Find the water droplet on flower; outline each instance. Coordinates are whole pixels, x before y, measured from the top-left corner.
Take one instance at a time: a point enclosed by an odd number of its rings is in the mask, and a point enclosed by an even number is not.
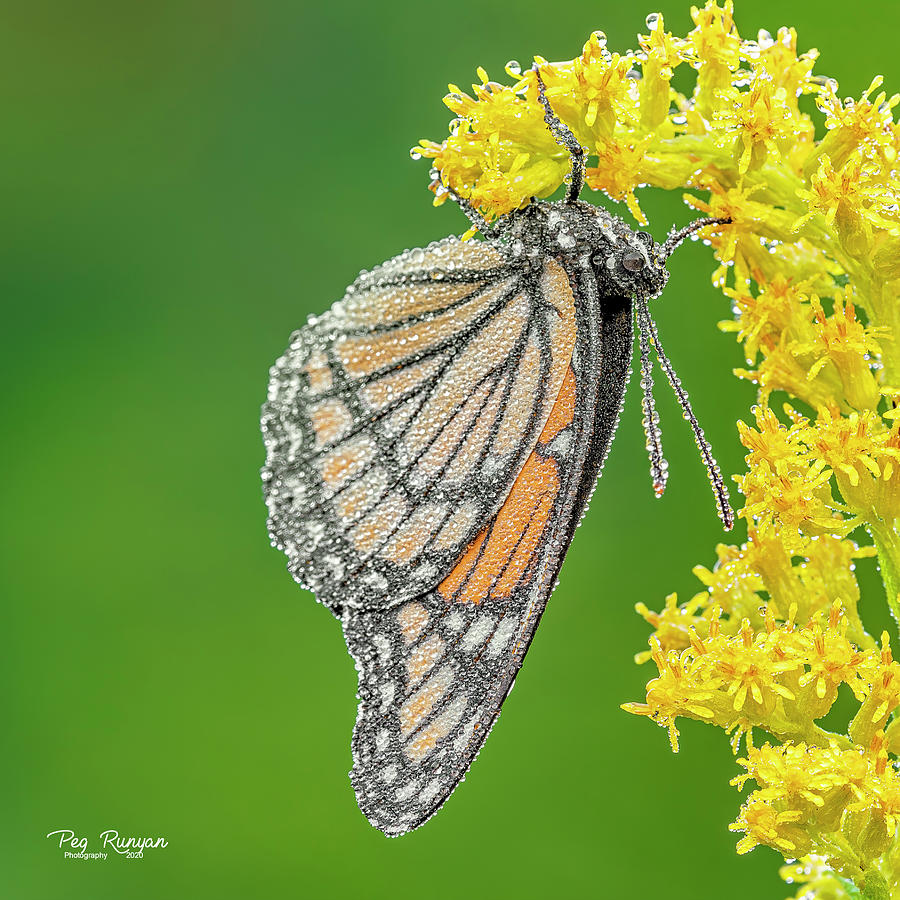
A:
[[[759,29],[757,40],[760,48],[767,49],[771,47],[775,44],[775,40],[770,32],[765,29]]]
[[[606,48],[607,42],[607,37],[604,31],[594,31],[592,34],[592,38],[597,45],[602,49]]]
[[[661,17],[661,13],[651,13],[646,16],[646,25],[648,29],[652,31],[658,28]]]
[[[521,66],[519,62],[515,59],[511,59],[505,64],[505,69],[510,75],[517,76],[521,75]]]
[[[410,156],[413,160],[419,160],[423,157],[421,151],[418,147],[414,147],[409,150]]]

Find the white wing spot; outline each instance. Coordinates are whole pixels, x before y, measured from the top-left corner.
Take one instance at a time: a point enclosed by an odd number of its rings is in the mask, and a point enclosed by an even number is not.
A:
[[[342,560],[337,556],[333,554],[328,554],[323,557],[323,562],[331,571],[335,579],[340,580],[343,578],[345,571],[345,566]]]
[[[454,634],[461,630],[467,618],[457,606],[452,611],[443,618],[444,625],[447,631]]]
[[[427,581],[434,577],[439,572],[435,565],[429,562],[424,562],[414,570],[412,574],[415,580]]]
[[[372,641],[378,655],[379,661],[383,666],[388,661],[391,655],[391,644],[388,638],[382,634],[376,634],[372,637]]]
[[[421,793],[420,798],[420,802],[425,805],[429,805],[445,785],[444,780],[440,775],[428,783]]]
[[[567,429],[560,432],[550,443],[549,448],[553,453],[559,457],[567,456],[569,454],[573,440],[573,436],[571,430]]]
[[[360,581],[378,592],[382,592],[387,589],[388,585],[387,579],[382,575],[375,571],[368,571],[365,575],[361,576]]]
[[[480,510],[475,503],[466,503],[453,514],[440,531],[435,539],[434,544],[437,550],[445,550],[453,546],[462,540],[466,533],[470,530],[477,520]]]
[[[490,635],[493,629],[495,621],[494,617],[485,613],[481,613],[472,623],[461,642],[461,649],[466,652],[470,653],[481,647],[484,642]]]
[[[466,747],[469,742],[480,719],[480,714],[476,714],[466,724],[454,740],[453,745],[455,753],[461,753]]]
[[[398,790],[396,794],[397,800],[404,802],[408,800],[418,792],[421,783],[421,779],[414,779]]]
[[[395,682],[389,681],[380,686],[379,690],[382,702],[379,712],[383,714],[387,711],[394,699],[396,689]]]
[[[517,629],[517,622],[514,616],[508,616],[501,620],[494,635],[488,645],[486,652],[487,657],[495,657],[502,651]]]

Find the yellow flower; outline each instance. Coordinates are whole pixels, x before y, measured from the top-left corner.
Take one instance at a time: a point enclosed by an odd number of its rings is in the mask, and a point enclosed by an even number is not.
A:
[[[873,739],[887,725],[889,717],[900,704],[900,665],[894,661],[887,634],[883,632],[881,651],[873,650],[869,652],[864,674],[867,684],[865,700],[849,725],[849,733],[852,739],[862,745],[868,745]]]
[[[629,144],[598,140],[595,145],[597,165],[586,169],[586,184],[593,189],[605,191],[613,199],[624,200],[635,219],[641,224],[647,224],[634,193],[633,186],[639,179],[639,174],[643,167],[649,139]]]
[[[766,743],[758,748],[749,748],[747,757],[736,761],[746,769],[745,773],[732,779],[731,783],[742,790],[748,778],[755,780],[761,789],[755,792],[756,799],[770,803],[777,800],[808,812],[809,806],[822,807],[825,802],[822,795],[834,786],[834,778],[827,766],[813,764],[818,754],[815,749],[811,750],[803,743],[795,745],[791,742],[776,746]]]
[[[789,427],[785,426],[767,405],[755,407],[756,429],[752,428],[740,421],[737,424],[741,442],[750,452],[745,459],[751,469],[764,466],[775,475],[785,475],[792,476],[803,472],[809,467],[810,453],[800,438],[805,429],[805,420],[801,420]]]
[[[623,707],[666,728],[676,751],[680,716],[706,722],[728,733],[734,753],[745,738],[746,753],[735,786],[756,783],[733,824],[742,854],[762,843],[800,861],[784,870],[786,877],[804,883],[804,900],[900,895],[900,671],[885,635],[879,648],[862,622],[857,560],[876,556],[889,608],[900,621],[900,372],[900,123],[893,122],[900,95],[888,96],[877,77],[859,99],[840,98],[836,81],[814,74],[817,51],[798,52],[798,34],[790,27],[746,41],[736,29],[732,0],[692,8],[693,29],[683,37],[666,31],[662,16],[653,14],[636,48],[611,53],[601,32],[592,34],[577,57],[560,63],[534,57],[551,105],[585,148],[588,187],[624,204],[637,222],[645,221],[637,198],[643,185],[682,191],[689,207],[732,223],[705,236],[717,261],[712,280],[729,301],[734,318],[720,325],[740,342],[748,368],[734,371],[760,388],[752,424],[737,423],[748,467],[736,480],[744,496],[745,543],[717,546],[713,566],[693,568],[703,588],[682,603],[671,593],[658,613],[640,601],[635,607],[652,629],[648,649],[635,657],[656,667],[643,700]],[[436,204],[455,192],[492,219],[560,190],[571,161],[547,130],[535,72],[510,66],[511,84],[497,84],[480,68],[470,96],[452,85],[445,101],[456,117],[444,142],[421,141],[412,154],[432,160]],[[814,94],[817,112],[809,116],[799,98]],[[756,749],[752,730],[765,732],[768,742]]]
[[[746,288],[741,290],[725,288],[723,292],[733,301],[734,320],[727,320],[718,324],[723,331],[736,332],[738,341],[743,341],[747,362],[752,363],[756,360],[762,342],[770,343],[784,332],[798,339],[813,339],[813,333],[804,308],[809,299],[810,282],[806,281],[795,283],[780,274],[770,282],[764,284],[759,294],[755,296]]]
[[[875,556],[875,548],[871,546],[860,547],[852,541],[825,534],[815,537],[804,543],[801,563],[792,570],[796,576],[797,584],[791,596],[800,610],[801,621],[811,621],[815,614],[833,609],[834,603],[838,601],[847,622],[847,636],[857,647],[868,649],[874,646],[874,640],[864,629],[857,610],[860,592],[854,572],[856,560]]]
[[[878,166],[861,156],[853,156],[837,171],[827,153],[819,156],[819,167],[811,179],[810,188],[798,188],[796,194],[808,207],[808,211],[797,219],[794,228],[799,231],[816,213],[824,216],[826,226],[834,231],[844,251],[853,257],[871,254],[875,245],[875,228],[883,228],[893,235],[900,233],[900,222],[897,217],[897,194],[895,189],[882,183]]]
[[[864,513],[879,505],[884,481],[882,465],[890,460],[890,473],[887,480],[893,481],[900,456],[900,450],[889,442],[891,433],[878,415],[869,411],[852,413],[847,417],[836,417],[826,410],[822,410],[814,428],[808,432],[808,441],[811,448],[819,457],[821,462],[831,467],[844,500],[855,512]]]
[[[686,604],[679,606],[677,595],[673,593],[666,597],[665,606],[662,612],[658,613],[652,611],[643,603],[636,604],[635,609],[654,629],[654,636],[662,651],[679,650],[689,647],[693,630],[705,620],[695,614],[706,607],[707,595],[698,595]],[[652,651],[645,651],[636,655],[635,660],[640,664],[652,659]]]
[[[695,96],[698,112],[710,121],[719,104],[721,92],[726,92],[732,87],[733,73],[739,68],[741,43],[733,18],[733,0],[727,0],[722,8],[716,2],[709,2],[701,9],[692,6],[691,15],[696,27],[687,36],[689,44],[688,60],[698,71],[698,81]]]
[[[787,92],[784,86],[778,86],[770,75],[754,78],[753,87],[747,92],[732,91],[731,107],[716,111],[716,121],[718,125],[735,129],[737,134],[735,145],[739,173],[745,173],[752,167],[757,170],[766,162],[769,153],[780,154],[783,147],[787,149],[796,138],[796,128],[791,109],[787,102]]]
[[[795,214],[758,199],[764,189],[764,185],[740,183],[736,186],[726,186],[704,175],[692,177],[692,183],[710,192],[709,200],[705,201],[692,195],[685,195],[685,201],[693,208],[713,217],[732,219],[730,226],[709,236],[709,240],[721,264],[712,277],[716,286],[724,286],[726,273],[729,267],[733,268],[734,284],[745,286],[750,278],[762,284],[774,279],[784,271],[779,254],[771,252],[783,242],[796,239],[792,231]]]
[[[745,803],[736,822],[729,825],[729,830],[746,832],[737,845],[737,853],[744,854],[761,844],[771,846],[783,852],[785,856],[794,857],[807,854],[811,842],[807,833],[796,823],[804,817],[800,811],[792,810],[778,812],[761,799]]]
[[[621,57],[606,50],[606,36],[596,31],[584,46],[582,55],[570,63],[550,64],[542,59],[537,60],[548,98],[557,114],[572,127],[582,143],[590,146],[594,141],[611,139],[618,122],[636,118],[637,84],[628,76],[634,62],[631,54]],[[529,84],[533,84],[536,92],[536,82],[529,76]]]
[[[717,720],[717,711],[708,704],[716,698],[716,690],[720,685],[719,681],[694,677],[687,666],[691,654],[687,649],[680,655],[674,651],[664,652],[658,640],[654,637],[650,640],[652,657],[660,675],[648,683],[646,703],[624,703],[622,708],[628,712],[649,717],[661,726],[667,728],[672,749],[677,753],[679,733],[674,721],[679,715],[707,721]],[[733,725],[733,717],[729,711],[720,711],[717,724],[727,728]]]
[[[784,527],[810,535],[842,530],[843,526],[831,510],[829,486],[831,474],[823,460],[817,460],[811,466],[788,473],[779,474],[764,464],[742,476],[736,476],[735,480],[747,500],[739,515],[756,522],[759,531],[763,532],[774,526],[776,520]]]
[[[549,197],[562,181],[569,168],[569,159],[546,129],[541,108],[536,98],[529,99],[516,89],[491,82],[483,69],[478,69],[482,84],[473,85],[474,98],[451,84],[445,103],[459,118],[451,127],[451,135],[442,145],[423,140],[412,152],[416,155],[433,159],[442,183],[492,216],[502,215],[528,202],[532,196]]]
[[[649,130],[660,128],[674,135],[676,131],[674,123],[670,123],[669,116],[671,101],[671,91],[670,82],[675,70],[683,61],[687,42],[665,31],[663,15],[657,14],[648,17],[649,35],[638,35],[639,44],[644,56],[641,66],[642,74],[640,89],[640,125]]]
[[[844,397],[848,405],[859,409],[874,409],[882,398],[871,368],[871,357],[881,355],[881,347],[875,336],[886,332],[884,328],[874,329],[866,327],[857,319],[850,289],[836,293],[833,315],[826,317],[819,298],[814,295],[810,298],[810,305],[815,317],[816,326],[813,340],[807,343],[797,342],[793,351],[798,354],[809,352],[819,357],[809,366],[809,379],[814,379],[828,362],[832,363],[842,383]]]
[[[759,611],[762,605],[760,593],[766,587],[763,579],[753,564],[752,551],[747,547],[739,548],[721,544],[716,547],[717,561],[712,571],[702,566],[696,566],[693,570],[696,577],[707,587],[708,593],[700,596],[708,607],[716,606],[728,616],[727,623],[738,622],[747,617],[756,625],[762,621]],[[699,633],[705,633],[698,623],[694,626]],[[726,633],[731,633],[736,627],[730,628],[726,626]]]
[[[812,123],[800,113],[798,99],[801,95],[820,92],[821,86],[810,77],[819,52],[814,50],[798,55],[796,29],[781,27],[774,39],[763,31],[757,44],[758,54],[750,54],[751,65],[758,75],[771,78],[777,87],[783,89],[783,101],[798,126],[798,137],[811,142],[814,137]]]
[[[826,700],[825,710],[830,709],[836,697],[838,687],[842,684],[848,684],[860,700],[863,695],[860,671],[865,657],[846,637],[846,622],[843,618],[840,602],[836,600],[832,605],[827,628],[815,623],[811,629],[811,645],[803,648],[803,660],[807,670],[800,678],[798,684],[802,688],[812,684],[818,701]]]
[[[877,152],[883,163],[892,165],[897,156],[897,134],[893,127],[892,110],[900,101],[900,96],[894,95],[888,100],[884,92],[877,95],[874,100],[870,99],[872,93],[882,86],[883,78],[877,75],[857,102],[849,98],[843,102],[836,92],[836,83],[830,81],[817,98],[817,104],[825,116],[825,125],[828,133],[820,145],[818,153],[822,155],[828,154],[837,169],[842,168],[852,152],[862,145]]]

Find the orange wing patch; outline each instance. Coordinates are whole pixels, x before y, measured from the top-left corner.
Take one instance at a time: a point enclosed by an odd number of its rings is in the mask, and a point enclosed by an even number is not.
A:
[[[574,373],[569,366],[556,401],[538,441],[538,449],[532,452],[516,479],[506,500],[495,518],[472,542],[451,572],[437,588],[444,600],[460,603],[478,603],[488,598],[507,598],[524,576],[549,520],[561,485],[559,467],[555,459],[544,455],[539,448],[546,445],[574,420],[576,382]]]
[[[566,373],[558,396],[539,439],[539,443],[549,444],[556,435],[574,421],[576,393],[576,380],[574,372],[570,366]]]
[[[410,602],[401,607],[396,616],[404,641],[409,644],[416,640],[424,630],[429,621],[428,612],[422,604],[417,602]]]

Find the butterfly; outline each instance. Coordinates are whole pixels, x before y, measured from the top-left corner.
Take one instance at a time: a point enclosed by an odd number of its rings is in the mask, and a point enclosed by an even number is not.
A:
[[[610,448],[630,375],[634,323],[639,337],[644,423],[654,489],[661,495],[668,475],[652,393],[652,346],[694,432],[726,528],[734,522],[722,476],[658,337],[646,303],[660,294],[667,281],[666,259],[681,241],[699,228],[729,220],[702,219],[673,234],[661,245],[602,209],[578,200],[584,178],[584,151],[550,106],[538,72],[539,97],[550,133],[571,155],[571,176],[564,201],[535,201],[489,225],[464,198],[449,192],[484,237],[478,241],[452,237],[410,250],[359,276],[339,302],[294,333],[287,351],[273,366],[261,421],[268,459],[262,472],[272,544],[286,553],[291,574],[339,619],[360,679],[351,778],[360,808],[372,824],[391,837],[417,828],[437,811],[459,783],[484,743],[516,678]]]

